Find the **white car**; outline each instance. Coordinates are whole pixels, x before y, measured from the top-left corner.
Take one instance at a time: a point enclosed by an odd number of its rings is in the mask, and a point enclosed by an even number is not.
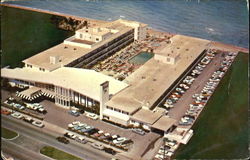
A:
[[[15,112],[16,113],[12,113],[11,116],[15,118],[19,119],[23,118],[23,115],[19,113]]]
[[[204,68],[206,67],[206,65],[199,63],[198,66]]]
[[[190,89],[188,88],[190,87],[185,84],[180,84],[179,86],[185,89],[185,90]]]
[[[96,143],[92,143],[91,145],[92,147],[97,149],[102,150],[104,149],[104,146],[102,144]]]
[[[171,157],[173,154],[173,152],[169,151],[168,151],[166,155],[167,156]]]
[[[164,159],[164,155],[160,154],[156,154],[155,158],[162,159]]]
[[[31,123],[33,124],[33,125],[40,128],[44,127],[44,124],[40,121],[35,121]]]
[[[164,106],[167,108],[173,108],[174,107],[173,104],[169,104],[165,103]]]
[[[98,119],[98,115],[91,113],[87,113],[86,116],[94,120],[97,120]]]
[[[180,88],[176,88],[176,92],[177,91],[182,94],[184,94],[186,92]]]

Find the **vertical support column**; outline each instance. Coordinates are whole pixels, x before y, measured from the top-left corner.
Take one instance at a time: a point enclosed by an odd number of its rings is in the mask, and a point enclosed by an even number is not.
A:
[[[88,99],[86,95],[85,98],[85,106],[88,107]]]
[[[102,121],[103,117],[103,110],[105,109],[106,105],[105,105],[106,103],[109,99],[109,81],[107,81],[103,83],[100,85],[100,118]]]

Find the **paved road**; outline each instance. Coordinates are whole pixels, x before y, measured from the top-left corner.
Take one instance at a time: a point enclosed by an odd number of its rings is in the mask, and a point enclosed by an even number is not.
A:
[[[3,152],[5,152],[13,156],[18,156],[19,159],[29,160],[30,158],[26,158],[26,156],[31,157],[32,160],[33,159],[45,159],[43,155],[40,155],[39,151],[38,146],[48,145],[53,146],[57,148],[66,152],[68,152],[85,160],[98,160],[102,159],[103,160],[112,158],[110,157],[112,156],[104,152],[97,151],[96,149],[92,148],[87,144],[82,144],[72,141],[71,142],[71,143],[66,145],[59,142],[54,138],[58,136],[59,135],[52,133],[48,133],[43,130],[44,129],[39,129],[31,127],[30,124],[27,124],[23,122],[20,122],[20,120],[13,119],[12,117],[2,116],[2,126],[13,130],[18,132],[21,136],[11,141],[6,140],[2,140],[2,146]],[[19,150],[17,151],[21,153],[17,153],[15,150]],[[15,152],[13,154],[13,148]],[[35,158],[32,157],[35,156]],[[21,150],[19,149],[22,148]]]
[[[27,148],[23,147],[20,145],[15,143],[15,142],[8,140],[3,140],[2,138],[1,143],[2,152],[7,153],[13,157],[15,157],[15,160],[35,160],[33,159],[40,160],[51,160],[51,159],[46,157],[41,154],[32,151]]]

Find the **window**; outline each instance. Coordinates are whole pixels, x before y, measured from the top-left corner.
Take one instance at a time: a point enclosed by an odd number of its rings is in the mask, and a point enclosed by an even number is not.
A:
[[[28,64],[27,63],[27,67],[33,68],[32,67],[32,65]]]
[[[82,34],[80,34],[80,38],[82,38]]]
[[[99,38],[96,38],[96,41],[99,41]]]
[[[107,109],[113,110],[113,108],[108,106],[107,105]]]
[[[44,72],[46,70],[43,68],[39,68],[39,70]]]
[[[170,62],[171,59],[169,58],[167,58],[167,62]]]
[[[125,111],[122,111],[123,114],[129,115],[129,113]]]
[[[118,109],[114,109],[114,111],[119,112],[120,112],[122,111]]]

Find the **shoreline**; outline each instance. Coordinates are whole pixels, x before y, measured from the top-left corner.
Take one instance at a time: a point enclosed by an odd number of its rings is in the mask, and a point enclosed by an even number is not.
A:
[[[43,13],[60,16],[63,16],[67,18],[72,18],[76,20],[81,20],[81,21],[85,20],[91,22],[93,25],[107,23],[108,21],[92,19],[84,17],[76,16],[68,14],[51,11],[46,10],[42,9],[28,7],[16,5],[10,4],[1,4],[1,6],[10,7],[14,8],[21,9],[38,12]],[[227,51],[235,51],[247,53],[249,54],[249,48],[240,47],[232,44],[227,44],[222,42],[214,41],[211,40],[211,48],[215,48]],[[152,28],[153,29],[148,29],[154,32],[161,32],[174,35],[178,35],[173,33],[167,32],[159,31]],[[192,37],[194,36],[190,36],[188,37]],[[181,33],[180,35],[182,35]],[[195,38],[197,38],[196,36]],[[202,37],[201,39],[203,39]]]

